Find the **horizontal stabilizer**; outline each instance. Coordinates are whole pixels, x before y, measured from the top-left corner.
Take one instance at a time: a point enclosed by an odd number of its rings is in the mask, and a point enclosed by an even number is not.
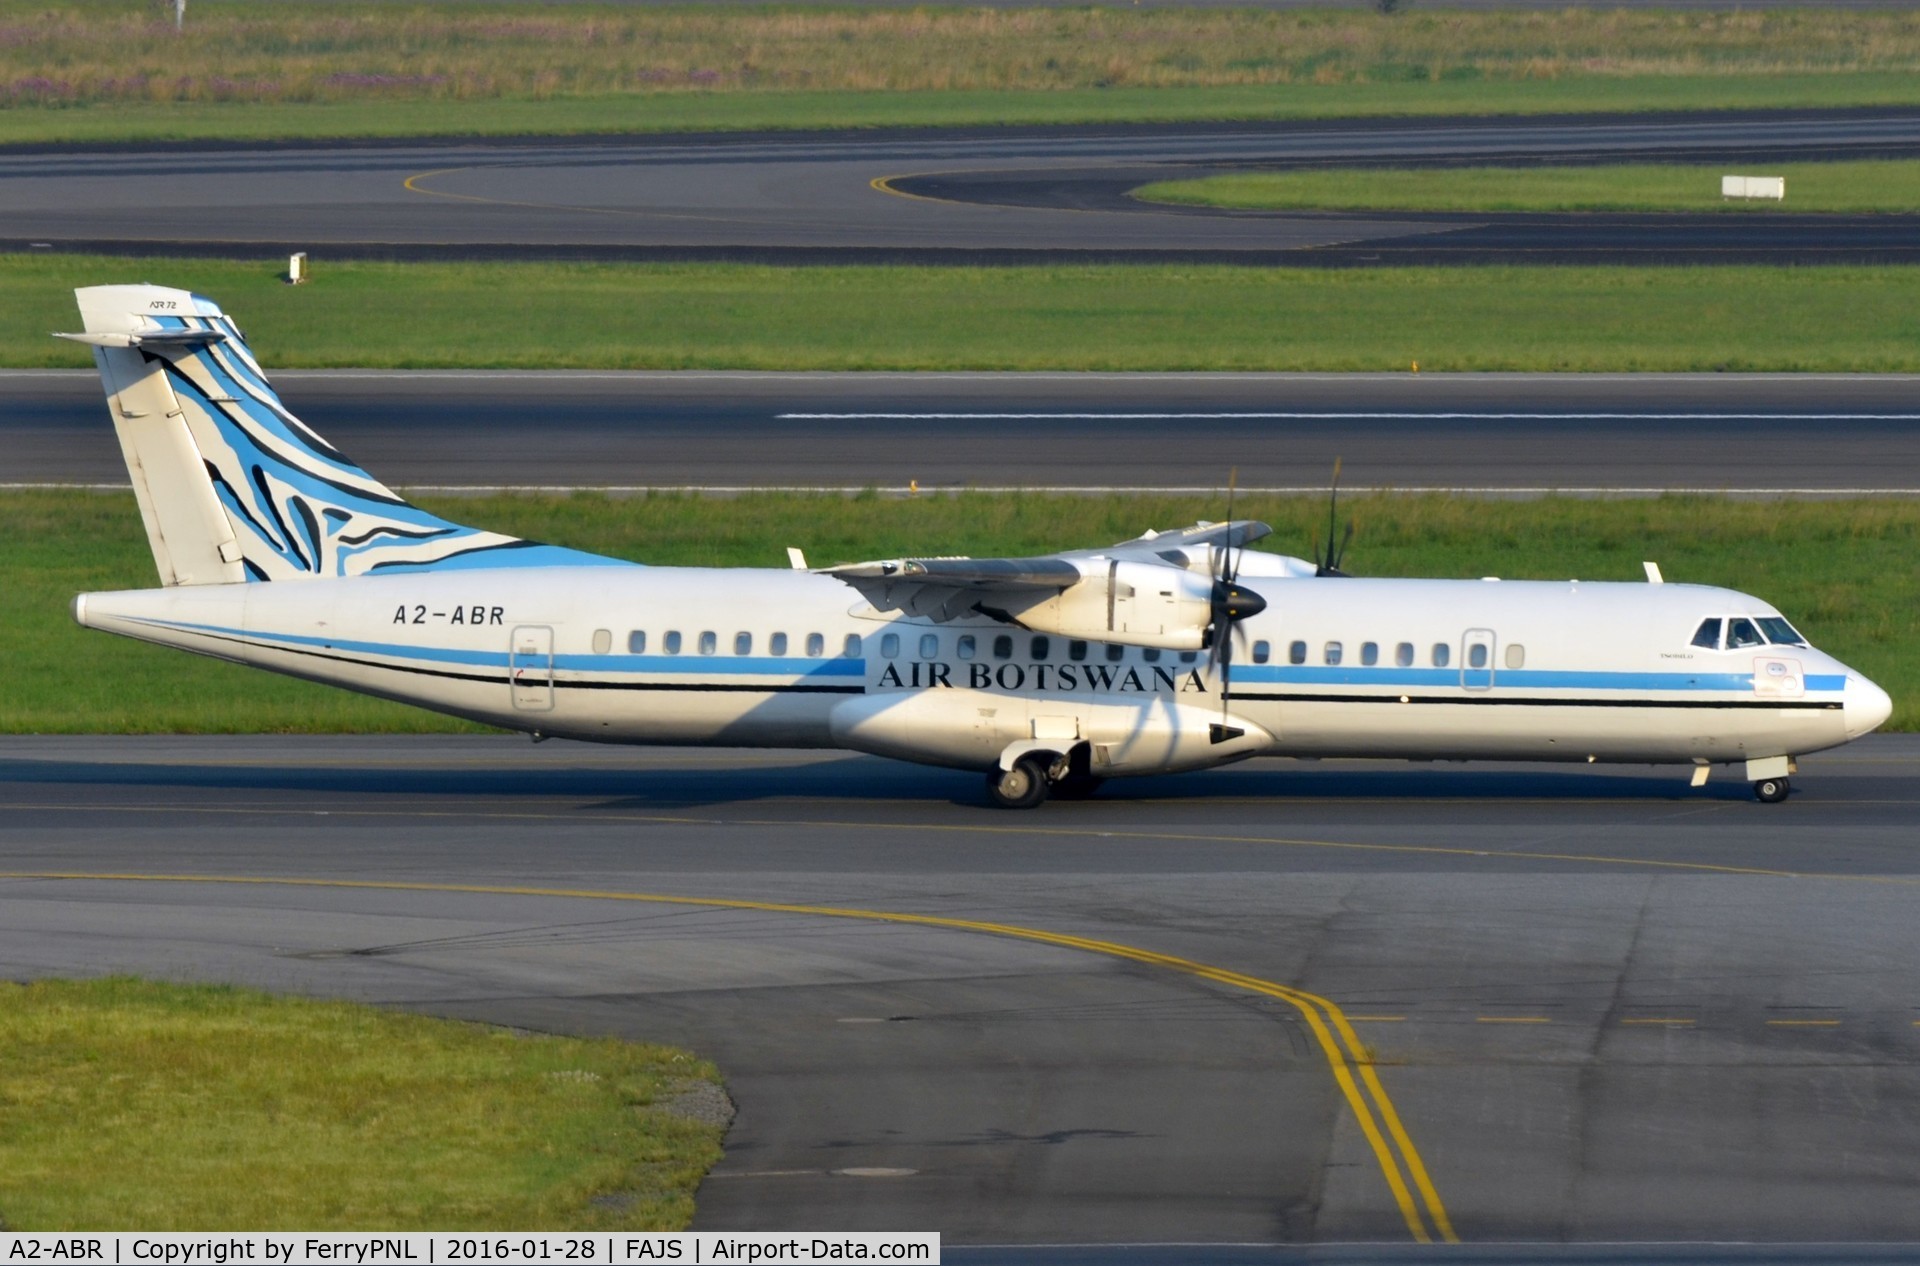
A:
[[[191,328],[187,329],[160,329],[132,332],[119,332],[55,333],[55,337],[102,348],[147,348],[161,352],[170,347],[192,347],[224,342],[227,337],[225,331],[209,328]]]

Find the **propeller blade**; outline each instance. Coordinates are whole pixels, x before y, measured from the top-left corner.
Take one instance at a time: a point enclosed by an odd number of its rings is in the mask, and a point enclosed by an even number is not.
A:
[[[1221,639],[1220,675],[1222,688],[1222,726],[1225,726],[1230,715],[1232,646],[1233,642],[1233,629],[1230,622],[1226,627],[1224,635]]]
[[[1341,457],[1336,456],[1330,487],[1328,552],[1325,566],[1331,571],[1335,566],[1333,551],[1337,533],[1337,506],[1338,486],[1342,463]]]
[[[1349,521],[1343,538],[1338,531],[1337,499],[1342,460],[1336,457],[1329,493],[1329,532],[1325,555],[1321,555],[1317,532],[1313,539],[1313,554],[1316,577],[1343,577],[1347,575],[1340,567],[1354,533],[1355,525]]]
[[[1237,490],[1237,466],[1230,469],[1226,500],[1226,520],[1228,530],[1225,542],[1221,547],[1220,562],[1220,578],[1230,583],[1233,577],[1229,564],[1232,547],[1234,503]]]

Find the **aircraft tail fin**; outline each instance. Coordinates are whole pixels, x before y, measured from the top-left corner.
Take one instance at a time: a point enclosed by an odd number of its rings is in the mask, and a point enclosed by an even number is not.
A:
[[[284,408],[232,320],[212,301],[187,291],[150,285],[114,285],[76,290],[85,332],[60,335],[92,346],[163,585],[289,580],[457,568],[606,564],[614,560],[458,525],[417,508],[341,454]]]

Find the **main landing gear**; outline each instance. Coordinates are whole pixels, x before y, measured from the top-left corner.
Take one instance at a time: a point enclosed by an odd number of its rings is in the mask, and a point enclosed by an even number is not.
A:
[[[1009,809],[1027,809],[1036,807],[1046,799],[1049,792],[1048,769],[1051,761],[1043,755],[1033,754],[1019,758],[1009,769],[994,769],[987,775],[987,785],[990,798],[997,807]]]
[[[1020,757],[1009,769],[993,769],[987,776],[987,787],[990,799],[996,807],[1011,809],[1030,809],[1038,806],[1051,796],[1061,800],[1084,800],[1090,798],[1105,780],[1082,770],[1073,770],[1072,763],[1051,753],[1035,752]]]
[[[1777,803],[1785,801],[1790,793],[1790,781],[1786,776],[1771,778],[1758,779],[1752,784],[1756,798],[1763,803]]]

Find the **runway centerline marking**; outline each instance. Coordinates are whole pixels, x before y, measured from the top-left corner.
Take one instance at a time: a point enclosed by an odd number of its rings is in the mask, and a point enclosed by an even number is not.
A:
[[[1035,942],[1139,963],[1288,1002],[1305,1020],[1370,1147],[1411,1236],[1419,1243],[1459,1242],[1440,1197],[1419,1154],[1373,1067],[1373,1058],[1338,1005],[1325,997],[1211,964],[1119,943],[1017,925],[934,915],[732,899],[583,889],[293,877],[63,872],[0,872],[0,880],[74,881],[194,884],[423,892],[629,902],[752,911],[922,926]]]
[[[776,420],[811,421],[867,420],[884,421],[1044,421],[1051,420],[1084,421],[1390,420],[1567,421],[1769,421],[1786,422],[1875,421],[1920,422],[1920,413],[1790,413],[1532,412],[1347,410],[1343,411],[1150,411],[960,412],[951,411],[789,412],[776,415]]]
[[[561,812],[397,809],[333,809],[325,812],[336,817],[608,823],[640,823],[664,825],[777,827],[840,830],[1029,836],[1064,839],[1150,841],[1208,844],[1243,844],[1495,860],[1550,861],[1795,880],[1823,880],[1907,886],[1920,885],[1920,875],[1801,871],[1653,858],[1333,840],[1251,835],[1212,835],[1196,833],[1036,826],[785,818],[706,817],[660,814],[596,813],[583,817],[590,809]],[[227,806],[160,804],[111,805],[13,801],[2,806],[14,810],[232,816],[245,815],[286,816],[285,806]],[[1567,804],[1605,804],[1614,802],[1597,800],[1554,801]]]

